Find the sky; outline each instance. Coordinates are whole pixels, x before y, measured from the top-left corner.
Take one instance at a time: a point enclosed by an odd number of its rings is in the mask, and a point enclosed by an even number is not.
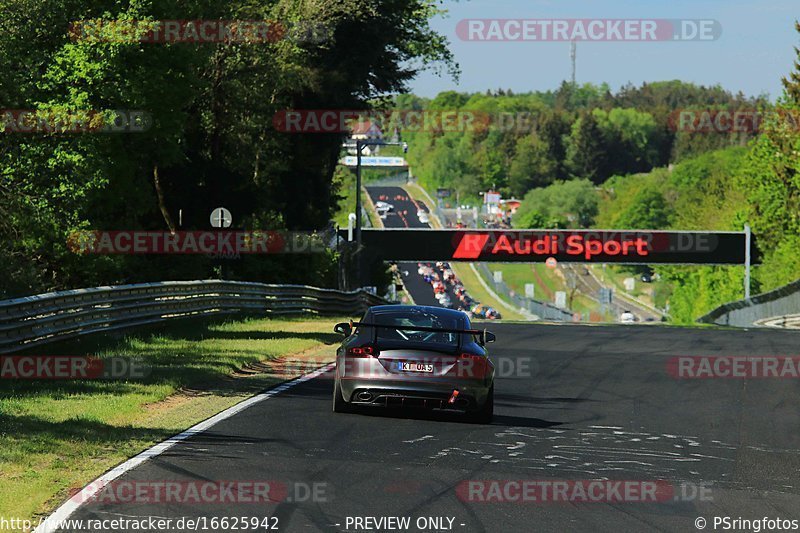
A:
[[[800,0],[444,0],[447,16],[435,18],[431,24],[435,30],[449,39],[450,47],[462,72],[458,83],[445,73],[423,72],[409,84],[412,92],[421,96],[432,97],[442,91],[484,92],[488,89],[511,89],[515,92],[555,89],[571,76],[570,42],[517,41],[495,42],[462,39],[456,32],[457,23],[465,19],[710,19],[720,22],[721,34],[718,39],[708,41],[612,42],[577,42],[577,83],[608,83],[613,91],[629,82],[638,86],[642,83],[677,79],[702,85],[719,85],[734,93],[741,92],[749,96],[767,94],[773,100],[782,94],[781,78],[791,72],[796,55],[793,46],[800,46],[800,35],[794,30],[794,19],[800,19]]]

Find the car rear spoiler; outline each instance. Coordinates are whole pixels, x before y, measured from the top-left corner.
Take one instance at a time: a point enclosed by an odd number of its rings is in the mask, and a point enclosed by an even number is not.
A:
[[[381,324],[360,322],[351,322],[352,326],[357,327],[361,326],[366,327],[384,328],[389,329],[409,331],[425,331],[430,332],[453,333],[482,334],[484,330],[466,329],[436,328],[432,327]]]
[[[495,336],[486,330],[466,329],[440,328],[420,326],[412,326],[394,325],[359,322],[351,322],[351,327],[371,327],[375,328],[373,335],[373,341],[377,341],[377,328],[382,328],[405,331],[422,331],[442,333],[470,334],[479,335],[482,342],[492,342]],[[491,335],[491,340],[489,340],[489,335]],[[460,338],[459,345],[460,347]]]

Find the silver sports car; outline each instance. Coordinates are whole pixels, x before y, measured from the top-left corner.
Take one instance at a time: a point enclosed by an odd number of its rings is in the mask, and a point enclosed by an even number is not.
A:
[[[337,351],[333,404],[333,412],[347,412],[358,406],[412,406],[435,409],[452,409],[466,412],[476,422],[490,423],[493,413],[494,367],[484,345],[495,340],[495,335],[487,331],[471,329],[469,317],[464,312],[435,307],[386,305],[373,307],[367,311],[361,321],[337,324],[333,330],[347,337]]]

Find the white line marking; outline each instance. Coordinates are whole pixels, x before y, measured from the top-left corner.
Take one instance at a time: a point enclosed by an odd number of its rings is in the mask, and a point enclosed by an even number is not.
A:
[[[405,440],[402,442],[407,443],[414,443],[426,440],[427,439],[434,438],[434,436],[432,435],[425,435],[421,437],[416,439],[409,440]]]
[[[35,529],[33,533],[50,533],[57,530],[57,526],[72,515],[82,504],[100,491],[110,482],[147,461],[162,454],[169,449],[180,442],[205,431],[218,423],[235,415],[248,408],[295,386],[315,378],[333,368],[336,363],[331,363],[316,370],[249,398],[186,430],[146,450],[112,469],[90,483],[79,493],[69,499],[47,518]]]

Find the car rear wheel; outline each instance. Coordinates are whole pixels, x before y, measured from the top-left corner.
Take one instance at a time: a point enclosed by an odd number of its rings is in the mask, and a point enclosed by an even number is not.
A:
[[[333,412],[340,413],[344,413],[352,411],[352,406],[345,401],[342,394],[340,385],[338,381],[334,380],[335,382],[333,394]]]
[[[471,420],[477,423],[486,424],[491,423],[493,418],[493,408],[494,386],[493,384],[489,390],[486,400],[481,408],[471,413]]]

